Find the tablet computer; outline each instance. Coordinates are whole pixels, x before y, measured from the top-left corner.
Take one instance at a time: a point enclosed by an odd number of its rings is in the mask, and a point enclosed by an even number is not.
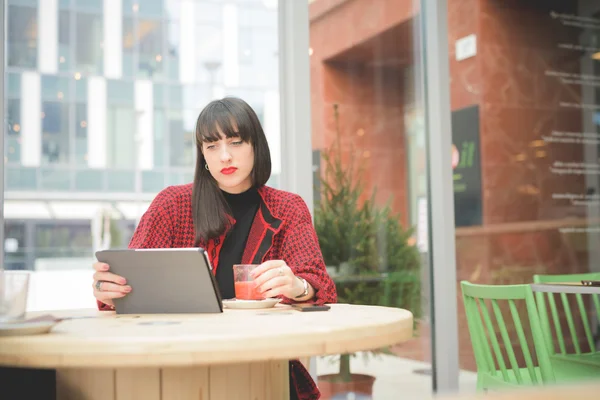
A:
[[[133,290],[125,296],[113,300],[117,314],[152,314],[175,313],[219,313],[223,311],[220,293],[206,251],[201,248],[179,248],[177,249],[137,249],[103,250],[96,252],[97,260],[108,264],[111,272],[125,278]]]

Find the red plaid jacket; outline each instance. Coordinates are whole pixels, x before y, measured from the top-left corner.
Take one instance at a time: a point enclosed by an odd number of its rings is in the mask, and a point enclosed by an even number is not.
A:
[[[269,260],[284,260],[297,275],[307,280],[315,290],[314,302],[319,304],[336,302],[337,296],[334,283],[327,274],[309,210],[300,196],[287,192],[264,186],[258,189],[262,200],[258,211],[251,227],[247,243],[242,259],[242,263],[259,263]],[[158,194],[142,217],[128,248],[173,248],[204,247],[207,251],[215,273],[219,263],[219,255],[226,233],[205,243],[195,243],[195,232],[192,215],[192,184],[168,187]],[[319,399],[320,393],[308,372],[299,361],[292,361],[290,367],[291,380],[296,389],[299,400],[308,400]],[[98,305],[101,310],[105,310],[109,307],[99,301]],[[291,303],[291,300],[284,298],[282,302]]]

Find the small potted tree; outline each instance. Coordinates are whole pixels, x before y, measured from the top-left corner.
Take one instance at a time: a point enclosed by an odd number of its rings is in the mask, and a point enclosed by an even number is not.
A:
[[[315,226],[326,265],[341,267],[334,278],[340,303],[389,306],[409,309],[417,319],[420,311],[420,261],[417,249],[408,243],[413,230],[401,227],[398,215],[394,214],[389,205],[378,207],[374,201],[375,191],[365,200],[361,200],[364,190],[362,169],[354,164],[357,158],[350,156],[346,163],[342,163],[338,108],[334,104],[334,113],[337,135],[333,144],[323,155],[324,173],[320,179],[321,188],[320,199],[315,208]],[[341,354],[339,358],[339,373],[319,376],[318,383],[324,399],[339,393],[350,392],[371,394],[375,376],[351,373],[350,361],[354,354]]]

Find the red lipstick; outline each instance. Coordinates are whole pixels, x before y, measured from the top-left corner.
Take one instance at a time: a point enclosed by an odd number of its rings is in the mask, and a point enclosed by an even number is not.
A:
[[[228,175],[232,174],[238,169],[234,167],[226,167],[228,168],[223,168],[220,172],[223,174]]]

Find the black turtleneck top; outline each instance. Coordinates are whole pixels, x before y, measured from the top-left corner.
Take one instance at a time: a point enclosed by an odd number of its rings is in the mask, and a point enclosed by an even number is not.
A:
[[[260,203],[260,196],[255,188],[253,187],[245,192],[238,194],[232,194],[222,191],[223,194],[230,208],[232,215],[236,222],[227,234],[220,252],[219,263],[216,273],[216,279],[223,299],[235,298],[235,294],[233,272],[232,265],[241,263],[242,258],[250,230],[252,224]]]

